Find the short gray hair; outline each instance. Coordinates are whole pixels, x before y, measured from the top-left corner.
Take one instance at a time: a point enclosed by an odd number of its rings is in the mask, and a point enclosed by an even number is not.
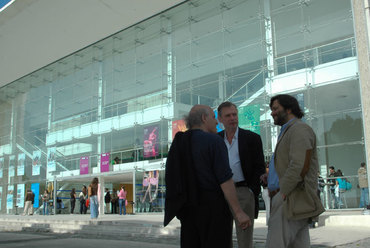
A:
[[[203,115],[207,117],[209,114],[209,113],[208,109],[204,108],[196,108],[198,109],[191,110],[188,115],[184,116],[184,118],[187,128],[190,129],[194,128],[196,126],[201,126],[203,122],[202,121],[202,117]]]

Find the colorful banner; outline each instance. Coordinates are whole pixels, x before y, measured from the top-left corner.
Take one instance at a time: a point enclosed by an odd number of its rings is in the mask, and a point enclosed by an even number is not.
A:
[[[239,126],[242,128],[249,130],[258,134],[260,134],[260,105],[256,104],[257,105],[251,105],[242,107],[238,109]]]
[[[35,175],[40,175],[41,161],[41,151],[34,151],[33,154],[32,169],[32,173],[33,177]]]
[[[83,156],[85,157],[81,157],[80,160],[80,175],[87,174],[89,173],[89,157],[87,156]]]
[[[18,184],[17,187],[16,205],[17,206],[20,208],[23,208],[24,207],[25,193],[25,184]]]
[[[35,183],[31,184],[31,190],[34,194],[35,195],[33,207],[36,208],[40,207],[39,206],[39,195],[40,191],[39,193],[40,184],[38,183]]]
[[[4,157],[1,157],[0,160],[0,178],[4,177],[3,176],[4,161]]]
[[[144,151],[143,154],[144,158],[153,157],[158,156],[159,152],[158,142],[157,141],[159,138],[159,125],[154,125],[156,126],[151,126],[144,128],[144,142],[143,147]]]
[[[7,201],[7,209],[9,210],[13,209],[13,197],[14,189],[14,185],[8,185]]]
[[[25,155],[23,152],[22,154],[18,154],[18,158],[17,173],[18,176],[23,176],[25,173]]]
[[[2,186],[0,186],[0,209],[1,211],[2,201]]]
[[[50,147],[49,149],[48,147],[47,162],[47,171],[50,172],[55,171],[56,169],[56,163],[55,159],[56,147]]]
[[[109,165],[110,157],[110,153],[102,153],[101,156],[101,161],[100,159],[101,165],[101,172],[109,172]]]
[[[185,132],[187,129],[186,125],[184,120],[177,120],[172,122],[172,140],[173,140],[177,132]]]
[[[11,155],[10,157],[9,155],[9,178],[12,177],[16,176],[15,175],[15,155]]]

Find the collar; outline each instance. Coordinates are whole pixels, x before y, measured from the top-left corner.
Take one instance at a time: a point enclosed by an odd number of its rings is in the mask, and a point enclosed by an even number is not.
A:
[[[238,140],[239,127],[238,126],[234,135],[233,140]],[[226,130],[224,130],[224,140],[227,140]]]

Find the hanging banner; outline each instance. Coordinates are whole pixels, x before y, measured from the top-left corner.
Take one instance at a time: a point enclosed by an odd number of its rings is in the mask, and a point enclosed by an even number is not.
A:
[[[101,156],[101,172],[109,172],[109,165],[110,157],[110,153],[102,153]]]
[[[158,156],[159,152],[159,148],[158,145],[157,140],[159,137],[159,125],[154,125],[156,126],[151,126],[144,128],[144,142],[143,147],[144,151],[143,154],[144,158],[153,157]]]
[[[8,185],[7,201],[7,209],[9,210],[13,209],[13,197],[14,189],[14,185]]]
[[[173,140],[177,132],[185,132],[187,129],[186,125],[184,120],[177,120],[172,122],[172,140]]]
[[[12,177],[16,176],[15,175],[15,155],[11,155],[10,157],[9,155],[9,178]]]
[[[48,147],[47,162],[47,171],[50,172],[55,171],[56,169],[56,163],[55,159],[56,147],[50,147],[49,149]]]
[[[41,161],[41,151],[35,151],[33,152],[32,169],[32,173],[33,177],[35,175],[40,175]]]
[[[242,128],[249,130],[258,134],[260,134],[260,106],[261,105],[257,104],[256,105],[252,105],[246,106],[239,108],[238,109],[239,126]]]
[[[31,190],[34,194],[35,195],[33,207],[36,208],[40,207],[39,206],[39,192],[40,184],[38,183],[35,183],[31,184]]]
[[[25,193],[25,184],[18,184],[17,187],[16,206],[20,207],[18,208],[22,208],[24,207]]]
[[[4,177],[3,176],[4,161],[4,157],[0,157],[0,178]]]
[[[85,157],[81,157],[80,160],[80,175],[87,174],[89,173],[89,157],[87,156],[83,156]]]
[[[18,158],[17,173],[18,176],[23,176],[25,172],[25,155],[23,152],[22,154],[18,154]]]

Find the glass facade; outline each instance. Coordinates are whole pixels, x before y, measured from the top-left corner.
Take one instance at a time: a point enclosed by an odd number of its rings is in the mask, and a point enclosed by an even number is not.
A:
[[[15,206],[22,208],[22,195],[25,189],[36,187],[41,193],[53,181],[57,195],[73,186],[79,189],[82,184],[88,184],[92,176],[98,176],[111,189],[122,184],[128,185],[135,212],[162,211],[165,193],[163,168],[174,130],[180,126],[179,122],[194,104],[205,104],[215,108],[223,101],[232,101],[239,107],[240,121],[253,111],[253,120],[242,125],[261,135],[266,159],[270,157],[275,146],[278,132],[270,117],[269,100],[272,95],[286,93],[296,96],[305,112],[305,120],[317,133],[320,173],[325,178],[331,165],[341,169],[350,180],[357,185],[357,170],[361,162],[365,160],[361,106],[356,51],[350,0],[281,0],[277,1],[213,0],[196,0],[187,2],[113,35],[28,75],[0,89],[0,162],[1,166],[0,213],[13,213]],[[358,207],[360,191],[354,186],[346,195],[346,208]],[[326,188],[321,197],[326,207],[331,208],[330,192]],[[157,184],[144,185],[145,177],[156,180]]]

